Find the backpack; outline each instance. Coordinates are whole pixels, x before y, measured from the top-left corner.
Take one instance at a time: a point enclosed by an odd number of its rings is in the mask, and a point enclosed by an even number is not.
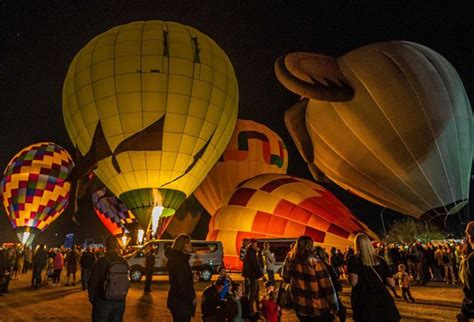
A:
[[[112,300],[116,301],[121,300],[125,300],[130,286],[129,269],[128,265],[125,261],[121,260],[117,260],[109,259],[106,255],[106,259],[108,263],[105,276],[104,286],[104,296],[106,300]]]

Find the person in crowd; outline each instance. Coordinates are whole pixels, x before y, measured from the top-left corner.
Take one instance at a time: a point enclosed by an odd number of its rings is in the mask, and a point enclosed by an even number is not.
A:
[[[88,287],[88,282],[90,278],[91,271],[96,260],[96,258],[92,251],[90,247],[87,247],[86,250],[82,254],[80,258],[81,274],[81,278],[82,290],[86,290]]]
[[[18,271],[20,266],[21,254],[20,248],[16,245],[13,248],[13,255],[11,260],[12,264],[12,271],[11,278],[12,280],[16,280],[17,279]]]
[[[455,285],[455,281],[456,281],[454,274],[453,268],[454,262],[454,256],[450,247],[449,246],[445,246],[443,252],[443,259],[444,275],[444,279],[446,283],[446,284],[450,284]]]
[[[228,275],[226,269],[224,266],[220,266],[217,271],[219,275],[218,275],[217,279],[223,281],[223,288],[221,292],[220,291],[219,296],[221,300],[225,300],[230,291],[232,283],[232,279],[229,274]]]
[[[33,254],[32,250],[30,246],[26,246],[24,249],[23,256],[23,261],[22,274],[26,274],[30,268],[32,263],[32,258]]]
[[[271,291],[267,293],[267,296],[262,298],[260,302],[260,305],[263,319],[267,322],[278,322],[278,319],[280,315],[281,309],[277,304],[276,301],[276,293],[275,291]]]
[[[230,322],[244,322],[243,306],[241,300],[243,296],[243,289],[241,283],[233,282],[231,287],[231,291],[228,296],[225,307],[225,321]]]
[[[60,281],[61,272],[64,267],[64,257],[61,252],[60,248],[56,248],[55,252],[56,254],[53,260],[53,268],[54,272],[53,277],[53,286],[59,285]]]
[[[3,284],[1,289],[0,287],[0,293],[9,293],[8,289],[12,276],[13,269],[15,258],[15,253],[13,248],[8,248],[10,249],[6,249],[6,266],[5,264],[7,274],[4,275],[4,279]]]
[[[221,300],[219,295],[222,291],[224,287],[224,281],[219,279],[207,287],[205,289],[202,294],[201,301],[201,306],[202,320],[205,322],[216,322],[224,320],[225,313],[223,307],[223,303]]]
[[[145,260],[145,278],[146,276],[145,283],[144,292],[152,292],[151,287],[151,286],[153,275],[155,264],[155,249],[151,246],[150,246],[147,252]]]
[[[314,252],[315,256],[319,259],[325,264],[335,291],[338,302],[339,308],[338,314],[338,318],[340,322],[345,322],[346,318],[346,313],[347,311],[345,306],[344,306],[340,297],[340,292],[342,292],[343,287],[340,280],[340,276],[339,271],[334,269],[334,267],[330,264],[326,253],[321,246],[314,247]]]
[[[74,248],[71,248],[67,253],[65,259],[67,278],[65,286],[75,286],[76,276],[77,269],[78,255]],[[70,283],[71,279],[73,281]]]
[[[168,259],[167,266],[169,274],[170,289],[169,289],[167,301],[167,306],[173,317],[173,322],[189,322],[195,314],[196,298],[194,287],[194,281],[198,281],[198,276],[195,274],[193,275],[189,262],[190,254],[192,250],[191,237],[186,234],[180,234],[175,239],[171,247],[165,250],[165,255]]]
[[[7,286],[5,286],[9,278],[10,272],[10,263],[7,256],[7,252],[5,248],[0,248],[0,296],[3,296],[3,289]]]
[[[443,254],[443,249],[442,245],[438,245],[437,249],[436,249],[434,254],[437,265],[437,280],[439,281],[443,281],[444,277],[444,273]]]
[[[358,233],[355,238],[355,255],[350,261],[348,265],[349,281],[352,286],[351,301],[354,321],[375,322],[380,321],[391,322],[400,321],[400,315],[398,310],[395,305],[394,301],[387,289],[385,283],[392,287],[395,286],[395,282],[387,265],[381,257],[377,256],[368,236],[362,233]]]
[[[113,321],[122,321],[125,310],[126,297],[130,283],[129,276],[129,269],[127,261],[118,253],[118,243],[116,237],[110,236],[106,239],[106,251],[103,257],[99,258],[93,266],[88,283],[88,292],[89,300],[92,305],[92,322]]]
[[[400,289],[401,290],[403,299],[404,299],[408,304],[409,300],[414,303],[415,303],[415,301],[411,293],[410,288],[410,279],[408,274],[406,271],[406,266],[403,264],[399,264],[398,267],[398,271],[396,275],[396,279],[398,280]]]
[[[459,277],[463,287],[463,299],[461,303],[461,310],[457,317],[457,321],[462,322],[467,322],[474,318],[474,252],[472,251],[474,248],[474,221],[470,221],[467,225],[465,230],[467,242],[464,249],[460,263],[459,273]]]
[[[248,294],[251,312],[257,311],[259,288],[258,281],[263,275],[257,256],[258,248],[258,243],[256,239],[251,239],[249,244],[247,248],[243,264],[242,276],[248,280],[248,290],[244,293]]]
[[[298,238],[293,250],[285,258],[282,275],[285,282],[291,284],[291,289],[292,306],[295,311],[297,316],[300,321],[333,321],[334,317],[339,311],[339,307],[336,293],[325,264],[314,255],[313,248],[313,239],[309,236],[303,235]]]
[[[249,245],[249,239],[243,238],[245,239],[242,239],[240,248],[239,253],[239,258],[243,266],[244,258],[245,260],[246,251]],[[244,277],[244,295],[248,298],[249,283],[248,279]]]
[[[46,267],[47,261],[47,255],[46,248],[45,244],[42,244],[38,245],[35,251],[32,262],[33,267],[32,282],[32,287],[34,288],[38,288],[42,286],[42,277],[41,277],[43,269]]]
[[[275,282],[275,276],[274,278],[275,270],[275,254],[270,250],[271,246],[269,242],[265,242],[263,246],[263,250],[262,252],[263,256],[264,266],[268,276],[268,281],[274,284]]]

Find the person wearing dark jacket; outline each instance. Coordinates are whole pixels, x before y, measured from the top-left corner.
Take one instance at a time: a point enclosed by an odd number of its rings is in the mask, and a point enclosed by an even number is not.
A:
[[[146,256],[145,269],[145,276],[146,276],[144,292],[151,292],[151,285],[153,274],[155,263],[155,251],[153,247],[151,247],[148,251]]]
[[[35,253],[33,257],[33,266],[32,283],[32,287],[37,288],[39,288],[42,284],[41,276],[42,272],[42,270],[46,267],[47,261],[47,256],[46,247],[44,244],[40,244],[37,248]]]
[[[167,265],[169,276],[170,287],[167,300],[167,306],[173,317],[173,322],[189,322],[195,313],[196,297],[194,287],[194,282],[196,279],[192,272],[191,267],[189,263],[190,253],[192,249],[191,240],[190,236],[186,234],[180,234],[175,239],[171,247],[165,250],[165,255],[168,260]]]
[[[215,322],[223,320],[224,314],[222,307],[222,302],[220,298],[219,293],[223,290],[224,286],[224,281],[218,279],[212,284],[207,287],[202,293],[201,306],[202,320],[205,322]]]
[[[243,264],[242,276],[248,281],[248,290],[244,293],[248,294],[248,298],[250,303],[250,307],[252,312],[256,310],[255,306],[258,301],[259,288],[258,281],[263,275],[258,259],[257,255],[258,247],[258,243],[256,239],[251,239],[248,248],[247,248]]]
[[[81,270],[82,290],[86,290],[88,286],[88,282],[90,277],[91,271],[96,259],[94,254],[92,252],[90,247],[87,247],[86,251],[84,252],[83,253],[80,259]]]
[[[464,297],[461,304],[461,312],[457,316],[457,321],[462,322],[466,322],[471,321],[474,316],[474,254],[473,250],[474,246],[474,221],[472,221],[467,224],[466,231],[467,243],[465,246],[463,257],[460,263],[460,268],[459,275],[463,288],[463,293]]]
[[[0,249],[0,290],[3,289],[5,286],[9,277],[10,272],[9,269],[9,263],[6,250],[4,249]],[[3,296],[2,292],[0,291],[0,296]]]
[[[89,300],[93,307],[92,310],[92,322],[113,321],[122,321],[125,308],[125,300],[106,300],[104,292],[104,284],[107,277],[107,268],[110,262],[124,262],[128,266],[127,261],[118,254],[118,242],[113,236],[109,236],[106,240],[106,252],[104,256],[99,258],[92,267],[91,274],[88,283],[88,290]]]

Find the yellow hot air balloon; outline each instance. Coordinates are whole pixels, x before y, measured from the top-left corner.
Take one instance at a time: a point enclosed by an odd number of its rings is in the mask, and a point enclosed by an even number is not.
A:
[[[235,128],[234,132],[228,146],[217,163],[194,193],[196,197],[205,208],[211,216],[216,212],[221,203],[236,186],[241,182],[261,174],[272,173],[286,174],[288,163],[288,153],[285,145],[281,138],[274,132],[264,125],[253,121],[238,119]]]
[[[153,21],[139,21],[116,27],[99,35],[82,48],[71,63],[63,87],[63,114],[69,136],[83,157],[78,165],[78,173],[85,173],[97,165],[94,172],[107,187],[129,207],[145,230],[153,217],[153,229],[163,230],[173,213],[201,182],[223,152],[232,134],[237,117],[238,101],[238,86],[232,64],[222,49],[210,38],[193,28],[173,22]]]
[[[6,168],[2,180],[2,191],[3,203],[11,222],[17,233],[19,239],[23,244],[30,245],[37,234],[47,228],[65,209],[68,205],[71,184],[67,180],[74,166],[71,156],[65,149],[52,142],[41,142],[29,146],[23,149],[14,156]]]
[[[304,235],[310,235],[316,243],[321,244],[325,247],[335,247],[341,249],[353,244],[353,239],[358,232],[364,232],[374,239],[378,239],[377,235],[355,217],[336,197],[323,187],[313,182],[292,176],[277,174],[264,174],[251,179],[238,186],[226,199],[211,220],[209,224],[208,240],[221,240],[225,250],[224,260],[227,268],[238,269],[241,265],[238,255],[242,239],[259,238],[294,238]]]
[[[281,83],[290,90],[302,96],[302,100],[285,114],[286,125],[314,177],[320,179],[325,176],[344,188],[372,202],[418,218],[428,218],[433,215],[457,211],[467,203],[472,159],[472,113],[470,103],[460,78],[451,64],[438,53],[422,45],[410,42],[394,41],[373,44],[352,51],[336,59],[322,55],[309,53],[293,53],[278,59],[275,65],[276,74]]]

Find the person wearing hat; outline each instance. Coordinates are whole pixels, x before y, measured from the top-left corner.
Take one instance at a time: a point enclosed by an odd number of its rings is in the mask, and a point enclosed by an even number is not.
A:
[[[219,295],[224,288],[224,280],[218,279],[212,284],[207,287],[203,292],[201,300],[201,306],[202,320],[206,322],[216,322],[222,320],[224,313],[222,309],[222,302]]]
[[[244,293],[248,294],[248,296],[250,307],[251,312],[257,311],[255,307],[258,302],[259,287],[258,283],[258,279],[264,276],[260,267],[257,255],[258,247],[258,243],[256,239],[252,238],[247,248],[243,264],[242,276],[248,280],[248,290]]]
[[[470,221],[467,225],[465,230],[467,243],[465,249],[460,265],[459,276],[463,286],[463,291],[464,297],[461,304],[461,312],[457,316],[457,321],[468,321],[472,318],[474,318],[474,256],[472,250],[474,247],[474,221]]]

